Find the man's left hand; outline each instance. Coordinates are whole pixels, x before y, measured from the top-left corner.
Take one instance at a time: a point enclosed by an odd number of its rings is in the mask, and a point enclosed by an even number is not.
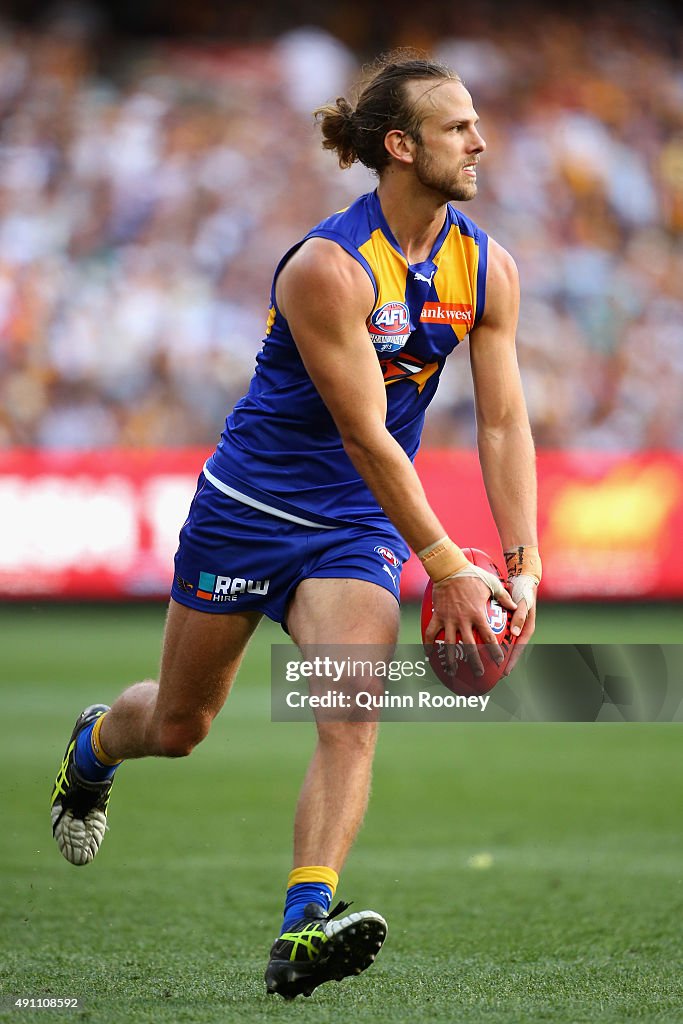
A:
[[[536,612],[536,597],[538,585],[538,581],[534,575],[521,574],[512,578],[507,586],[517,607],[512,616],[511,625],[512,634],[517,637],[517,641],[513,648],[505,674],[507,677],[513,670],[535,630]]]

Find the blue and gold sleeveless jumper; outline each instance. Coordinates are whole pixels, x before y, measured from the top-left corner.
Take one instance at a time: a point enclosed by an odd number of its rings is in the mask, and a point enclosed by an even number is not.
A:
[[[217,450],[204,467],[207,478],[237,500],[269,510],[274,515],[324,527],[341,523],[385,524],[387,519],[344,451],[337,428],[306,371],[286,320],[277,308],[274,287],[279,273],[293,253],[309,238],[320,237],[335,241],[364,267],[375,289],[375,305],[367,321],[369,344],[374,344],[387,388],[387,428],[412,460],[419,446],[425,411],[436,391],[446,357],[480,319],[484,311],[488,237],[470,219],[448,204],[445,222],[427,261],[409,266],[385,219],[376,191],[359,197],[350,207],[322,221],[286,254],[275,271],[266,335],[248,392],[228,417]]]

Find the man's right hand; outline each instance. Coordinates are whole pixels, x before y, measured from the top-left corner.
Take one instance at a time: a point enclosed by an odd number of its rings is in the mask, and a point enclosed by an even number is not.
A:
[[[501,664],[504,654],[486,617],[486,602],[492,596],[505,608],[514,613],[517,606],[499,578],[475,565],[469,565],[432,587],[433,614],[425,634],[425,642],[432,645],[440,631],[444,631],[448,667],[454,672],[456,666],[455,649],[458,633],[462,641],[465,655],[475,676],[482,676],[484,669],[474,634],[476,631],[488,654],[496,664]]]

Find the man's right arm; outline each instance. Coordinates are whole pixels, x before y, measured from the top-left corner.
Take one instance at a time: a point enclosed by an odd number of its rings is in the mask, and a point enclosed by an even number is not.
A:
[[[277,283],[277,300],[280,311],[287,320],[306,369],[335,421],[347,454],[380,503],[411,547],[419,551],[444,534],[444,529],[428,504],[420,481],[408,457],[386,428],[386,390],[378,360],[367,331],[366,320],[374,305],[374,291],[370,279],[360,264],[336,244],[325,239],[310,239],[282,270]]]
[[[419,552],[444,537],[445,530],[429,504],[412,463],[386,427],[386,390],[377,356],[368,335],[366,320],[374,305],[374,290],[368,275],[356,260],[331,240],[315,238],[306,242],[283,268],[277,282],[276,297],[279,310],[287,320],[305,367],[334,420],[347,454],[385,512],[414,551]],[[487,592],[481,580],[471,577],[449,579],[434,591],[433,635],[443,626],[447,643],[454,643],[458,629],[465,642],[471,644],[473,626],[498,654],[499,647],[483,613]],[[506,594],[500,600],[513,609],[514,605]]]

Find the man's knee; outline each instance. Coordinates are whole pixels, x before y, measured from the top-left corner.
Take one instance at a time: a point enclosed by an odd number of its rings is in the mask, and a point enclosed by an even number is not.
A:
[[[209,731],[211,723],[211,716],[204,714],[198,714],[181,718],[161,718],[157,720],[155,728],[156,736],[156,747],[160,756],[173,758],[187,756],[191,753],[195,746],[205,738]]]
[[[375,747],[378,729],[378,723],[374,721],[359,721],[331,721],[318,723],[318,733],[321,746],[346,748],[354,755],[371,754]]]

